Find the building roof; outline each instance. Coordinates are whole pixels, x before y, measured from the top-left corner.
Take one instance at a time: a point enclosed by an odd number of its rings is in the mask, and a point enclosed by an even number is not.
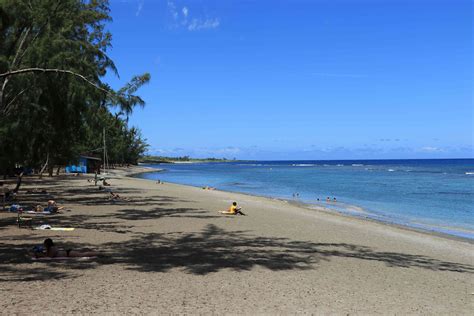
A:
[[[84,158],[90,160],[95,160],[100,161],[103,159],[96,157],[90,156],[80,155],[80,158]]]

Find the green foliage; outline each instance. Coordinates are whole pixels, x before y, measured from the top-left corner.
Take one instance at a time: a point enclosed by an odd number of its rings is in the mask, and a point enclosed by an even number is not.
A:
[[[100,80],[109,70],[117,75],[117,69],[106,53],[111,44],[112,35],[105,29],[105,23],[110,20],[108,0],[0,0],[0,75],[14,71],[35,68],[66,70],[75,74],[60,72],[28,72],[0,77],[0,173],[5,173],[16,164],[38,167],[48,159],[49,165],[63,165],[76,159],[80,153],[90,152],[102,146],[102,130],[106,130],[110,163],[136,163],[139,156],[143,154],[147,146],[138,129],[127,127],[128,116],[135,106],[144,106],[144,101],[134,93],[151,79],[149,73],[135,77],[119,91],[114,91]],[[120,114],[115,115],[110,112],[110,108],[117,108]]]

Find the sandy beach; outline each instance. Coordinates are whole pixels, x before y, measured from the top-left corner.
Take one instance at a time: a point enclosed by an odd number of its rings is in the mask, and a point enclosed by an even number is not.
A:
[[[110,200],[109,195],[87,180],[92,175],[67,176],[39,179],[26,177],[17,198],[21,205],[46,204],[47,200],[54,199],[66,209],[61,215],[34,216],[33,225],[49,224],[54,227],[75,227],[74,231],[34,230],[16,227],[16,213],[0,212],[0,305],[2,314],[170,314],[402,314],[469,315],[474,308],[474,246],[470,241],[452,239],[341,215],[322,210],[313,210],[278,200],[167,183],[162,184],[126,176],[146,169],[136,167],[113,171],[110,190],[127,199]],[[103,255],[96,259],[41,262],[34,262],[26,252],[50,236],[60,248],[97,250]],[[237,201],[248,216],[224,216],[217,212],[228,208],[232,201]],[[25,193],[33,187],[48,193]]]

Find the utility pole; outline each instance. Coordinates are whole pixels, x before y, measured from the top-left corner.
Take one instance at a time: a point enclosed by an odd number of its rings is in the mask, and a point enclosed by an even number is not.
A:
[[[104,149],[103,156],[103,163],[104,175],[106,172],[106,148],[105,131],[105,126],[103,129],[103,151]]]

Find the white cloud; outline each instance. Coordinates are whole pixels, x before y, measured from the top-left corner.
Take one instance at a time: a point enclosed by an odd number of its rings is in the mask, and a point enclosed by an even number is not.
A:
[[[138,5],[136,13],[136,16],[139,16],[141,12],[144,5],[144,0],[139,0],[137,1]]]
[[[167,4],[168,10],[170,14],[173,18],[175,20],[179,19],[178,18],[178,12],[176,8],[176,6],[173,1],[167,1]]]
[[[218,158],[225,157],[231,159],[243,152],[242,148],[231,146],[226,147],[208,148],[203,147],[201,148],[187,149],[179,147],[175,148],[162,148],[156,147],[148,150],[148,154],[174,157],[181,156],[190,156],[194,158],[201,158],[214,157]]]
[[[441,148],[432,146],[423,146],[425,147],[421,147],[420,150],[421,152],[430,153],[442,152],[445,151]]]
[[[214,19],[208,19],[204,20],[194,19],[191,22],[187,27],[189,31],[196,31],[204,29],[212,29],[217,28],[220,24],[219,20],[216,18]]]
[[[167,148],[150,148],[147,153],[153,155],[173,156],[186,155],[185,149],[181,148],[165,149]]]
[[[173,0],[167,0],[167,6],[168,14],[172,17],[173,21],[172,28],[184,28],[190,31],[196,31],[208,29],[214,29],[220,26],[220,22],[218,18],[211,18],[207,17],[205,18],[201,17],[193,11],[192,15],[188,6],[183,6],[180,11],[177,6]]]
[[[311,74],[315,76],[325,77],[344,78],[365,78],[369,76],[362,74],[338,73],[318,73],[319,72]]]
[[[262,159],[266,160],[319,159],[392,159],[397,158],[401,159],[447,157],[451,156],[458,157],[473,157],[474,149],[471,145],[459,146],[453,146],[435,147],[431,146],[417,147],[400,146],[387,148],[374,145],[366,145],[359,147],[351,147],[337,146],[329,147],[313,145],[303,148],[289,148],[285,149],[277,147],[260,147],[254,146],[230,146],[200,147],[196,148],[184,146],[182,147],[156,147],[149,150],[150,154],[175,157],[180,156],[188,156],[198,158],[216,157],[217,158],[225,157],[231,159],[235,157],[238,159]]]
[[[219,157],[233,158],[235,154],[236,155],[242,152],[242,149],[237,147],[231,146],[227,146],[229,147],[213,148],[198,148],[188,151],[189,152],[191,156],[202,157]]]
[[[220,149],[214,151],[214,153],[219,154],[236,154],[241,152],[241,149],[236,147],[229,147]]]

